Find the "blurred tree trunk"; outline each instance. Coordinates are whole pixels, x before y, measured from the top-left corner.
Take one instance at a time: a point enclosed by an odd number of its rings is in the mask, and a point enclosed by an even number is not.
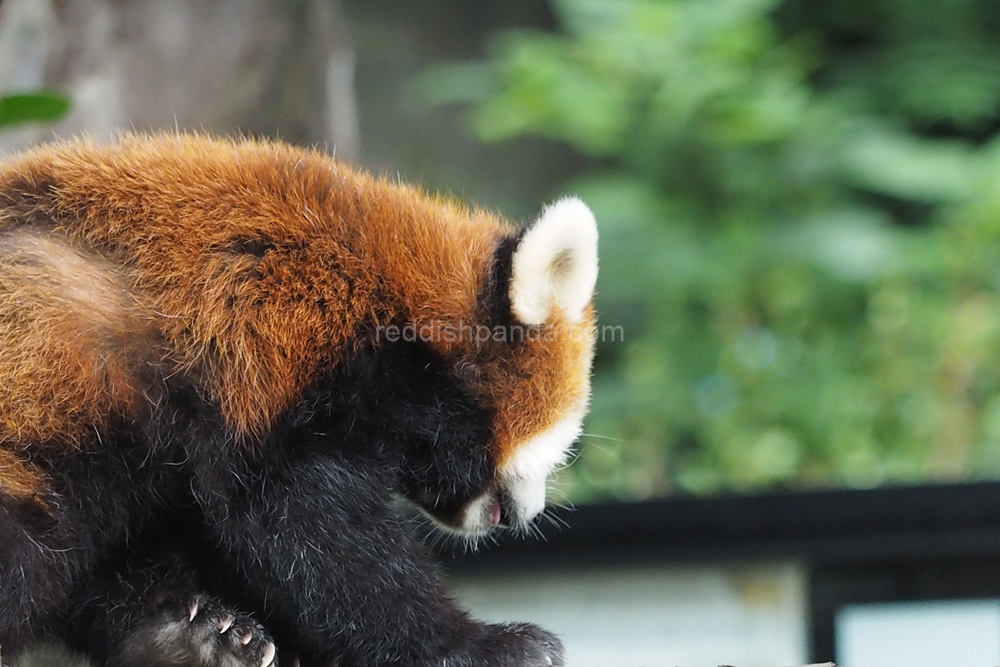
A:
[[[105,138],[122,129],[173,128],[273,136],[299,144],[320,144],[348,159],[357,155],[358,137],[353,87],[353,52],[338,0],[54,0],[4,0],[0,6],[0,90],[6,92],[47,87],[70,95],[73,110],[54,130],[60,136],[83,132]],[[53,128],[31,127],[0,135],[0,150],[6,151],[53,137]]]

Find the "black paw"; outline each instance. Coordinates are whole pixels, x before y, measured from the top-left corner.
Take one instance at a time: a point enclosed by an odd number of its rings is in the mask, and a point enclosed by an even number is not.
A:
[[[478,667],[564,667],[564,652],[562,642],[553,634],[534,625],[526,623],[486,625],[484,636],[479,640],[473,662]]]
[[[121,659],[117,662],[124,667],[277,667],[275,645],[261,625],[247,615],[233,611],[209,597],[199,595],[184,599],[167,600],[156,607],[146,622],[139,623],[126,639],[121,648]]]

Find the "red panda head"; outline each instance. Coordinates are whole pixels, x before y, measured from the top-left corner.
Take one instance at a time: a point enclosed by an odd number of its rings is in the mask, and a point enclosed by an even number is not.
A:
[[[566,461],[570,447],[579,436],[589,400],[589,375],[594,348],[595,318],[591,303],[597,275],[597,230],[593,214],[579,198],[565,198],[547,207],[532,227],[499,241],[481,285],[474,323],[448,322],[438,328],[430,344],[449,360],[453,374],[488,416],[493,476],[486,488],[443,513],[436,513],[433,501],[420,503],[447,528],[466,535],[477,535],[501,523],[523,528],[544,509],[548,475]]]
[[[578,199],[564,199],[548,207],[536,223],[524,234],[512,257],[509,293],[512,314],[519,325],[534,326],[537,340],[526,343],[523,360],[514,355],[519,369],[534,375],[534,382],[523,383],[497,398],[498,481],[510,502],[511,519],[519,524],[529,521],[544,508],[546,477],[565,461],[570,447],[580,434],[590,395],[589,376],[594,347],[594,315],[591,303],[597,276],[597,228],[591,211]]]

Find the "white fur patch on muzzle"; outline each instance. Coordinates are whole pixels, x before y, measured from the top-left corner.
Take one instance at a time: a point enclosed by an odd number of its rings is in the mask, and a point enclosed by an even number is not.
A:
[[[574,411],[562,420],[523,444],[499,471],[499,478],[508,502],[505,506],[508,520],[517,525],[525,525],[535,518],[545,507],[547,477],[566,461],[570,447],[581,434],[585,407]]]

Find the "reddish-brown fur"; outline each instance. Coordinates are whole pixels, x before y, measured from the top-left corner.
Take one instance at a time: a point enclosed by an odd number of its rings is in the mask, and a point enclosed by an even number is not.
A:
[[[81,429],[106,427],[108,420],[135,411],[141,389],[136,386],[135,366],[138,342],[148,343],[145,327],[114,267],[99,257],[87,254],[33,230],[16,229],[0,237],[0,340],[4,343],[0,365],[0,442],[25,444],[55,441],[76,445],[84,435]]]
[[[138,418],[149,402],[148,373],[188,374],[219,407],[234,438],[252,441],[298,400],[321,371],[332,369],[363,333],[402,320],[419,328],[478,323],[478,287],[484,284],[498,241],[514,233],[514,226],[494,215],[363,174],[319,153],[262,141],[225,141],[196,136],[127,136],[107,146],[82,139],[41,147],[0,167],[0,196],[9,212],[0,227],[0,409],[0,442],[12,449],[37,444],[77,446],[112,420]],[[483,404],[495,411],[495,457],[501,464],[524,439],[551,425],[568,408],[585,400],[593,333],[592,314],[576,325],[557,311],[540,338],[516,347],[439,336],[428,342]],[[39,481],[2,456],[0,482],[6,489],[26,491]]]
[[[0,449],[0,491],[17,499],[32,502],[44,508],[46,504],[39,491],[44,488],[44,477],[42,473],[19,458],[14,452]]]

